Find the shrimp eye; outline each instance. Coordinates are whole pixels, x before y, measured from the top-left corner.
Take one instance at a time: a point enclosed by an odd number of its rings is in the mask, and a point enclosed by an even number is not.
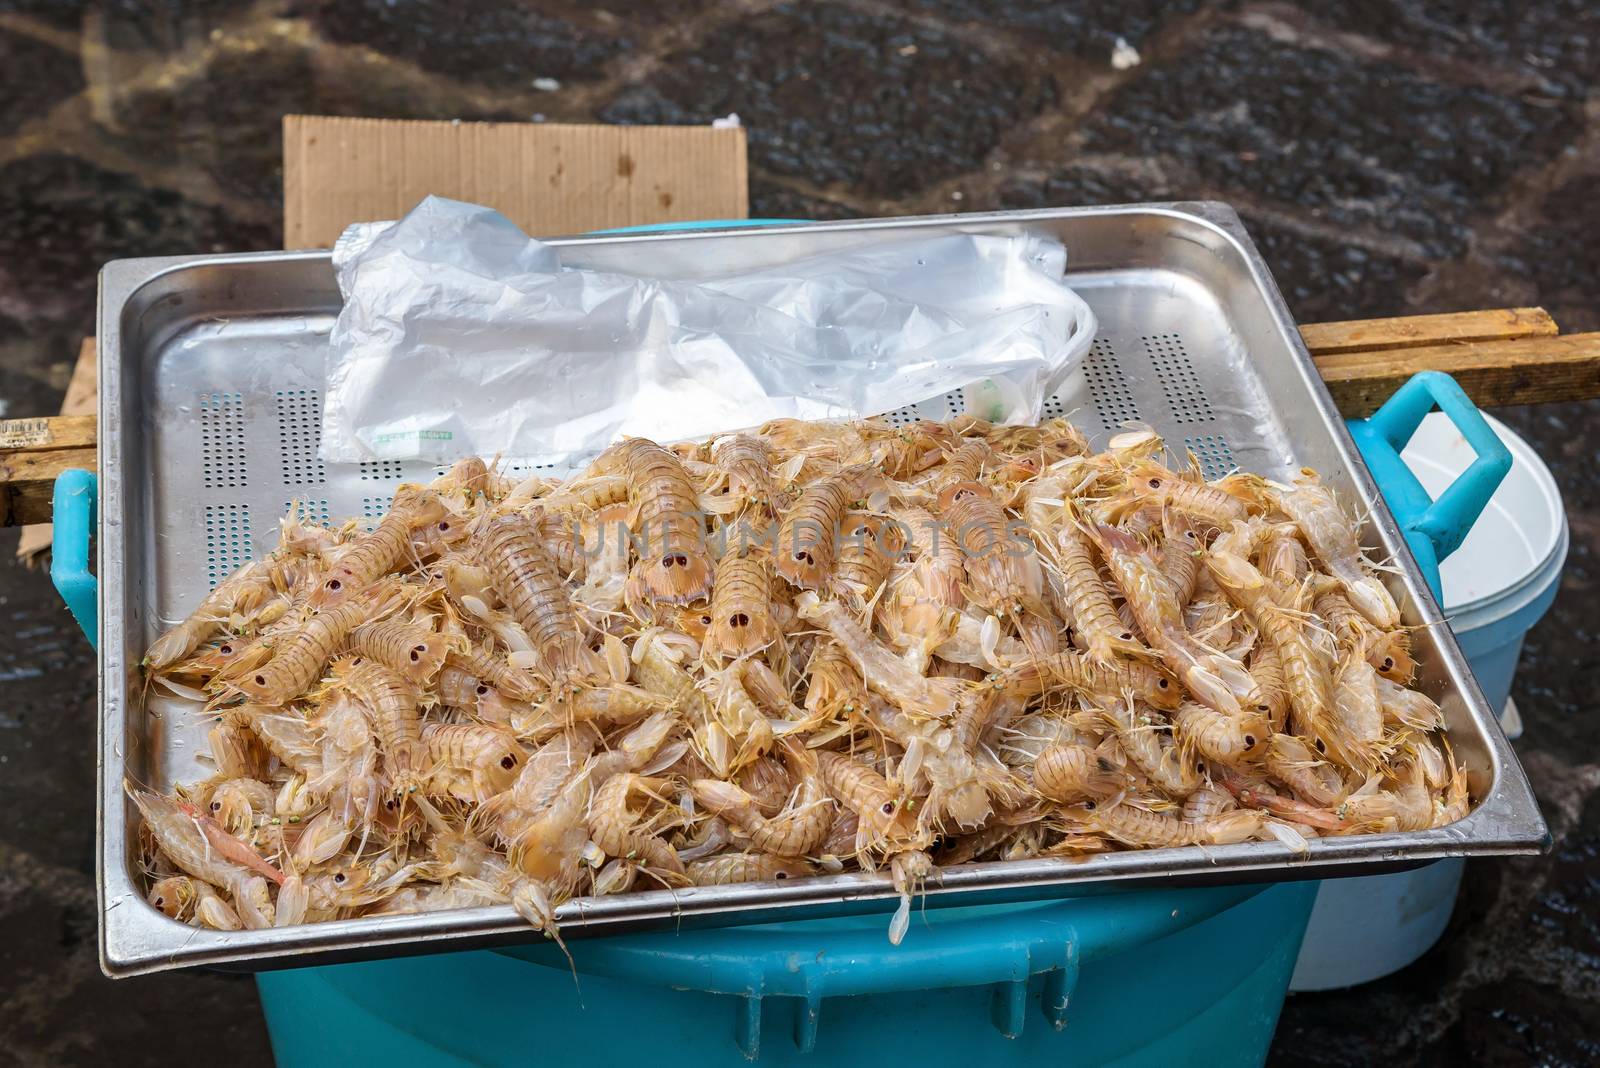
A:
[[[1319,738],[1315,742],[1315,746],[1319,753],[1326,753],[1326,746],[1323,740]]]
[[[1392,657],[1385,657],[1385,658],[1382,664],[1382,669],[1387,671],[1393,669],[1394,665],[1394,661]]]
[[[1121,633],[1120,638],[1123,640],[1132,640],[1134,636],[1131,632],[1125,631]]]
[[[222,806],[220,801],[213,801],[210,806],[212,811],[220,811]]]
[[[415,650],[410,651],[410,657],[411,661],[416,662],[420,660],[420,654]]]
[[[665,568],[670,568],[673,564],[675,559],[671,556],[662,557],[661,565]]]
[[[750,621],[748,615],[742,613],[736,613],[730,617],[729,622],[730,626],[737,627],[743,627],[748,625]]]
[[[1168,680],[1164,678],[1157,679],[1157,687],[1163,690],[1167,689],[1169,686]]]
[[[1084,802],[1084,808],[1088,810],[1092,810],[1096,808],[1096,802],[1092,800],[1088,800]]]
[[[427,646],[424,644],[420,644],[413,647],[414,651],[419,653],[427,651]]]
[[[673,559],[679,567],[685,567],[688,563],[686,556],[680,554],[673,556]]]
[[[328,590],[336,592],[343,588],[340,580],[336,578],[335,579],[331,579],[326,583],[326,587]]]
[[[224,644],[219,648],[219,652],[224,655],[231,655],[232,651],[233,651],[231,645]]]
[[[395,802],[392,798],[385,800],[385,806],[387,809],[392,810],[395,808]]]
[[[1148,481],[1148,485],[1153,489],[1161,488],[1160,487],[1162,483],[1160,478],[1150,478]]]
[[[450,529],[450,525],[448,521],[441,521],[438,525],[438,529],[442,531],[447,531]]]
[[[708,615],[702,615],[700,622],[704,625],[709,625],[711,622],[711,617]]]
[[[164,906],[164,898],[159,896],[154,899],[153,903],[156,907],[160,908]]]
[[[1256,740],[1254,736],[1249,734],[1246,734],[1243,739],[1246,748],[1251,748],[1256,744]]]
[[[774,874],[775,880],[783,880],[788,878],[788,872],[779,871]]]
[[[264,676],[259,674],[254,677],[255,684],[259,686],[264,686],[267,684]]]
[[[793,555],[797,561],[801,561],[809,565],[814,562],[811,553],[804,551],[798,551]]]
[[[509,754],[504,756],[500,762],[501,767],[508,770],[515,766],[516,762],[515,758]]]
[[[337,884],[343,884],[346,880],[346,875],[342,872],[334,875],[332,880]]]
[[[890,801],[891,802],[886,802],[881,806],[881,810],[884,814],[889,815],[893,814],[895,810],[894,802]]]
[[[1109,772],[1113,770],[1113,766],[1110,761],[1103,757],[1099,757],[1097,760],[1097,765],[1102,771]]]
[[[480,684],[476,689],[476,693],[480,696],[485,695],[489,692],[489,688],[485,685]]]

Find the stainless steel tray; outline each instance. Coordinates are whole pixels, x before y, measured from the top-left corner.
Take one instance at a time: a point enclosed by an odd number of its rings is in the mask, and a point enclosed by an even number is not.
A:
[[[317,457],[326,342],[340,301],[326,252],[134,259],[111,263],[102,272],[99,316],[101,667],[99,867],[102,966],[113,977],[202,963],[254,969],[511,943],[536,938],[508,906],[227,933],[179,925],[146,904],[135,882],[135,824],[121,787],[124,774],[157,788],[199,778],[207,725],[181,709],[141,695],[138,662],[156,632],[188,613],[216,580],[274,544],[276,520],[295,499],[323,518],[383,515],[395,484],[435,469],[399,464],[324,465]],[[1046,232],[1067,244],[1071,282],[1100,317],[1100,331],[1087,364],[1048,405],[1048,414],[1070,414],[1098,441],[1123,422],[1142,421],[1198,456],[1212,478],[1237,467],[1279,477],[1304,464],[1318,468],[1344,499],[1372,516],[1365,542],[1401,560],[1394,588],[1417,632],[1422,687],[1445,709],[1456,753],[1469,767],[1475,809],[1453,826],[1423,832],[1314,841],[1309,856],[1295,857],[1277,843],[1116,853],[1076,861],[1042,860],[969,865],[943,871],[929,887],[928,906],[1104,892],[1132,885],[1273,881],[1394,870],[1445,856],[1538,852],[1548,836],[1522,769],[1485,703],[1327,394],[1268,273],[1233,211],[1222,204],[1190,203],[828,223],[766,229],[573,238],[559,241],[568,263],[682,275],[770,263],[869,238],[950,232]],[[633,929],[795,919],[882,907],[893,891],[883,876],[849,875],[770,884],[663,891],[569,902],[558,915],[566,937]],[[890,414],[892,420],[947,417],[961,410],[958,394]]]

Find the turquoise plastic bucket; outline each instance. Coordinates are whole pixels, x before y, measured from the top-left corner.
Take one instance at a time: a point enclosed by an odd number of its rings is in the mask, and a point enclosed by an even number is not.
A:
[[[623,936],[571,943],[575,973],[553,945],[464,953],[260,974],[258,984],[276,1059],[287,1068],[383,1063],[439,1068],[467,1065],[590,1064],[776,1065],[1021,1063],[1258,1065],[1264,1062],[1317,884],[1120,893],[1021,906],[929,910],[916,915],[901,947],[887,943],[886,914],[712,931]]]

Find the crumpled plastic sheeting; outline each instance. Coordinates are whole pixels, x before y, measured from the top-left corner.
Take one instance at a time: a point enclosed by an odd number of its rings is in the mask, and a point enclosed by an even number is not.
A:
[[[327,461],[416,460],[447,463],[471,454],[532,463],[573,462],[627,435],[671,441],[749,427],[773,418],[832,419],[876,415],[964,388],[977,414],[998,422],[1035,422],[1048,397],[1083,360],[1097,327],[1090,308],[1062,281],[1067,250],[1049,237],[953,235],[910,239],[865,234],[860,245],[753,271],[687,281],[562,266],[560,250],[532,239],[493,209],[431,197],[396,224],[364,224],[348,230],[333,253],[344,305],[332,333],[320,455]],[[641,249],[639,271],[650,271],[648,247]]]

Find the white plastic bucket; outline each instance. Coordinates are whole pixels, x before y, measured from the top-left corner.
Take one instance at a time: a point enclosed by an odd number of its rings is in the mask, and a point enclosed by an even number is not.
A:
[[[1514,456],[1512,468],[1458,550],[1440,565],[1447,620],[1491,708],[1504,709],[1524,635],[1547,611],[1556,594],[1568,549],[1569,533],[1560,493],[1547,467],[1528,444],[1504,424],[1485,413],[1484,417]],[[1437,496],[1474,458],[1474,452],[1444,415],[1435,413],[1427,417],[1402,455],[1429,493]]]
[[[1505,709],[1524,635],[1547,611],[1557,591],[1569,541],[1565,512],[1553,477],[1531,447],[1504,424],[1485,414],[1485,418],[1514,456],[1512,468],[1458,550],[1440,565],[1445,614],[1491,708]],[[1344,988],[1380,978],[1412,963],[1435,943],[1449,921],[1465,862],[1455,858],[1397,874],[1324,881],[1320,890],[1290,985],[1291,992]],[[1402,455],[1429,494],[1437,497],[1476,455],[1445,415],[1434,413],[1426,417]],[[1512,738],[1520,733],[1520,720],[1502,713],[1502,724]]]

